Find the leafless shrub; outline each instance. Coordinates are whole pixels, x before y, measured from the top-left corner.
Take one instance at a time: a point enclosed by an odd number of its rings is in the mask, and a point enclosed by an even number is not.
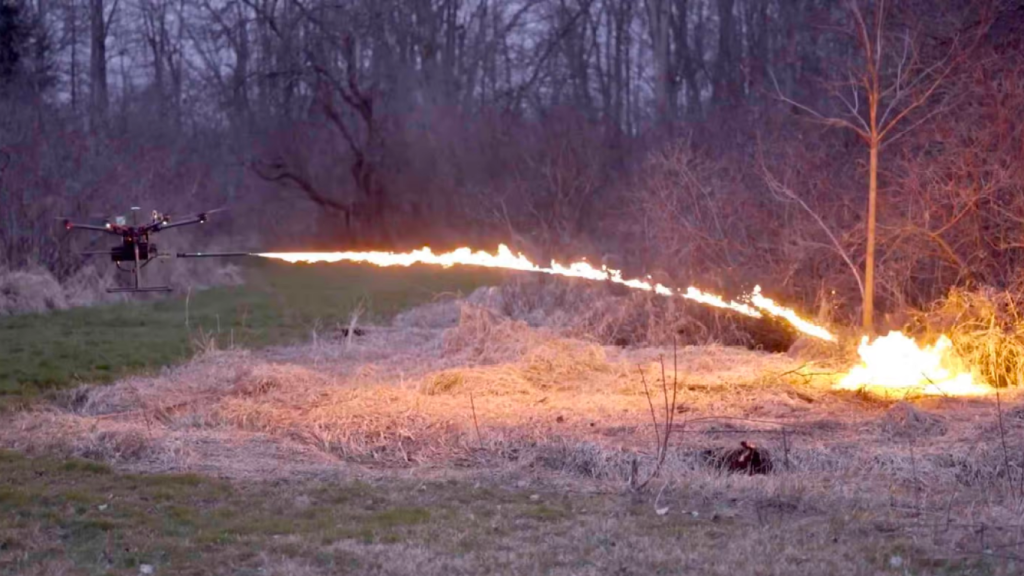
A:
[[[633,460],[628,478],[628,485],[631,490],[641,491],[654,479],[660,475],[668,455],[671,435],[674,430],[674,422],[677,411],[677,399],[679,390],[678,371],[678,351],[674,344],[673,349],[673,358],[671,395],[668,391],[669,386],[666,376],[664,358],[659,358],[662,395],[664,403],[664,411],[660,427],[652,396],[642,367],[638,367],[641,381],[648,404],[656,441],[656,456],[653,468],[645,479],[641,480],[637,460]]]
[[[40,312],[122,301],[125,296],[107,293],[107,289],[118,284],[118,274],[111,269],[89,265],[79,268],[62,282],[58,281],[50,271],[40,267],[36,267],[13,271],[0,268],[0,315],[9,315]],[[207,288],[217,286],[235,286],[244,283],[244,276],[241,268],[235,265],[200,265],[198,269],[189,268],[186,264],[171,264],[163,271],[158,267],[147,268],[147,272],[152,273],[152,283],[166,283],[175,288]]]
[[[723,167],[703,158],[687,142],[680,142],[651,153],[641,170],[637,190],[632,200],[632,212],[637,220],[645,222],[639,239],[646,255],[645,261],[674,271],[688,282],[701,283],[700,287],[710,289],[735,288],[743,279],[730,274],[744,259],[743,253],[753,247],[740,208],[735,200],[728,197],[737,190]]]
[[[114,285],[113,273],[110,268],[98,268],[94,266],[84,266],[63,282],[63,288],[69,306],[86,306],[104,302],[112,302],[124,297],[107,293],[106,290]]]
[[[1024,77],[1018,56],[992,52],[980,54],[976,64],[947,80],[950,101],[955,105],[952,111],[915,129],[885,176],[893,182],[882,201],[891,203],[891,208],[880,212],[880,241],[888,253],[881,267],[885,293],[897,306],[926,307],[933,301],[944,298],[952,287],[986,286],[1016,291],[1022,257],[1019,229],[1024,208],[1021,182],[1024,172],[1018,160],[1024,137],[1017,122],[1024,112]]]
[[[574,110],[560,109],[552,113],[546,125],[520,131],[521,139],[509,153],[509,177],[503,178],[488,187],[479,200],[485,218],[505,228],[514,244],[532,246],[537,253],[531,255],[543,262],[556,258],[562,260],[577,258],[585,254],[582,249],[604,212],[602,199],[607,196],[608,162],[610,151],[603,146],[597,128]]]
[[[0,269],[0,315],[10,315],[31,312],[44,312],[52,310],[67,308],[68,304],[64,291],[57,280],[48,271],[38,268],[26,270],[14,271]]]

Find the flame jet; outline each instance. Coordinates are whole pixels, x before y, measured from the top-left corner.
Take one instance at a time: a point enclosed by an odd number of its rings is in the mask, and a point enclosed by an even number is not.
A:
[[[649,280],[624,278],[621,271],[604,267],[596,268],[584,260],[565,265],[552,261],[548,267],[538,266],[522,254],[515,254],[503,243],[494,254],[483,251],[474,251],[466,247],[445,253],[436,254],[428,247],[404,253],[374,251],[362,252],[260,253],[255,255],[295,263],[341,262],[366,263],[383,267],[422,264],[438,265],[446,268],[456,265],[463,265],[532,272],[597,281],[608,281],[634,289],[650,292],[665,296],[677,296],[711,306],[731,310],[750,317],[762,318],[765,314],[783,319],[803,334],[834,343],[835,337],[828,330],[799,317],[795,311],[779,305],[762,295],[758,285],[752,295],[748,296],[749,303],[727,300],[720,296],[702,291],[692,286],[685,289],[674,289]]]

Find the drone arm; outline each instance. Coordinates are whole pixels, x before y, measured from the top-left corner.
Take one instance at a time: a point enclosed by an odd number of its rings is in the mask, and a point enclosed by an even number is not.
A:
[[[71,222],[70,220],[65,220],[64,225],[67,230],[79,229],[93,231],[98,231],[116,235],[119,233],[112,229],[109,225],[105,226],[100,226],[88,224],[83,224]]]
[[[179,221],[169,222],[164,221],[156,223],[149,227],[150,230],[155,231],[160,231],[183,226],[205,223],[207,220],[206,214],[202,214],[191,217]]]

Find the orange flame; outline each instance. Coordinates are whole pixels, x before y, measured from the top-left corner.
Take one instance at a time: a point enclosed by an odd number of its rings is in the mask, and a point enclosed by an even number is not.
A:
[[[781,317],[787,321],[802,333],[828,341],[835,341],[835,337],[824,328],[799,317],[793,310],[780,306],[772,300],[762,295],[760,286],[755,286],[754,290],[750,297],[751,303],[757,308],[775,316]]]
[[[934,345],[922,347],[900,332],[894,331],[871,342],[864,336],[858,350],[862,363],[851,370],[834,388],[844,390],[864,390],[877,395],[906,395],[911,394],[957,396],[976,396],[989,394],[994,390],[985,383],[976,381],[970,371],[965,369],[962,361],[952,348],[952,342],[943,334]]]
[[[731,310],[751,317],[760,318],[763,312],[784,319],[802,333],[828,341],[835,341],[835,337],[825,329],[801,318],[792,310],[781,306],[760,294],[760,287],[749,297],[750,303],[728,301],[720,296],[702,291],[692,286],[685,290],[675,289],[643,279],[625,279],[620,271],[603,266],[596,268],[584,260],[565,265],[552,261],[548,267],[542,267],[535,264],[522,254],[515,254],[503,243],[494,254],[463,247],[447,253],[436,254],[428,247],[405,253],[371,251],[367,252],[291,253],[263,253],[258,256],[283,260],[293,263],[343,262],[368,263],[383,267],[422,264],[440,265],[447,268],[457,264],[541,273],[597,281],[608,281],[635,289],[667,296],[675,295],[711,306]]]

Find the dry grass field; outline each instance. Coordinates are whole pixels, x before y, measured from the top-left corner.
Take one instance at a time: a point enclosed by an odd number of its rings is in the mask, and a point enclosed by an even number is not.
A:
[[[286,574],[1017,574],[1024,565],[1024,400],[1013,388],[996,398],[878,398],[830,389],[849,363],[715,346],[654,349],[605,347],[510,319],[478,302],[445,301],[410,310],[385,326],[364,326],[362,335],[325,332],[306,345],[251,350],[211,348],[178,368],[61,393],[56,400],[6,415],[0,434],[7,485],[0,490],[0,573],[55,574],[101,573]],[[773,467],[767,475],[730,474],[715,466],[707,452],[736,448],[742,440],[769,452]]]

